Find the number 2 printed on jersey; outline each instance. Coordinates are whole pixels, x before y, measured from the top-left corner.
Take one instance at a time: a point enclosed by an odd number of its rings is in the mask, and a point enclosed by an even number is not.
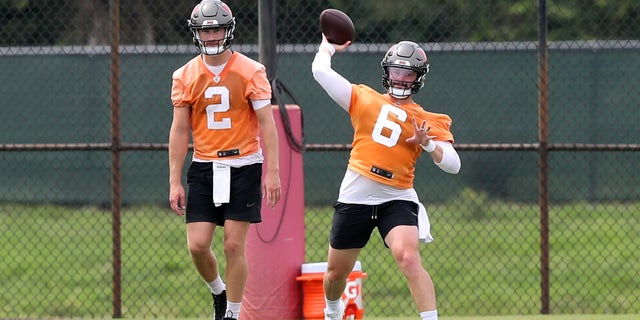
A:
[[[205,92],[205,98],[210,99],[217,95],[221,96],[220,97],[220,103],[215,104],[211,104],[206,107],[207,123],[208,129],[216,130],[217,129],[227,129],[231,128],[231,118],[227,117],[222,119],[218,121],[215,120],[215,112],[225,112],[230,109],[229,98],[229,91],[226,87],[216,86],[214,87],[209,87]]]

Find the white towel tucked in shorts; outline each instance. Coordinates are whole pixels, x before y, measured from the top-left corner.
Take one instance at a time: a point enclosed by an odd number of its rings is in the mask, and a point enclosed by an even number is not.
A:
[[[418,203],[419,207],[418,218],[418,224],[419,240],[423,241],[428,244],[434,240],[430,232],[430,224],[426,209],[422,203]]]
[[[231,167],[230,166],[218,163],[212,163],[213,175],[213,201],[216,207],[221,205],[223,203],[229,203],[230,199],[230,184],[231,176],[230,171]]]

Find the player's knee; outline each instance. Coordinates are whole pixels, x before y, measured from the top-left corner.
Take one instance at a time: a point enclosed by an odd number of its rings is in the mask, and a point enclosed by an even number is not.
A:
[[[244,254],[244,244],[236,241],[227,240],[224,244],[224,253],[226,257],[232,257],[243,256]]]
[[[192,241],[191,240],[188,244],[188,248],[191,255],[192,256],[196,257],[200,257],[205,256],[211,254],[211,251],[210,244],[202,242],[203,243]]]
[[[330,269],[326,271],[325,278],[328,282],[333,283],[338,283],[342,282],[346,280],[350,272],[342,272],[338,270],[334,269]]]
[[[421,262],[420,255],[416,252],[407,251],[403,251],[393,255],[396,261],[396,262],[403,273],[408,274],[412,274],[419,271],[423,268]]]

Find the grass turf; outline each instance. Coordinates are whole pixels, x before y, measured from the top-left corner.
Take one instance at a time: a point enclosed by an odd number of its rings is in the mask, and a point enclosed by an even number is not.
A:
[[[433,271],[442,319],[489,319],[628,320],[623,316],[573,316],[574,313],[637,313],[640,294],[637,273],[640,257],[634,253],[640,246],[640,226],[637,222],[638,204],[570,204],[553,207],[552,311],[568,316],[544,316],[457,318],[444,314],[479,315],[535,314],[539,308],[537,228],[535,206],[484,202],[473,217],[461,215],[454,207],[430,207],[436,214],[431,217],[437,242],[423,247],[425,262]],[[111,213],[96,207],[71,207],[47,205],[19,205],[3,204],[0,221],[0,318],[75,317],[108,317],[111,313],[112,292],[111,287]],[[123,313],[126,318],[152,317],[173,318],[206,317],[209,313],[210,297],[190,262],[185,244],[183,221],[165,208],[146,206],[125,208],[122,218],[123,294]],[[415,317],[404,282],[377,236],[373,234],[371,244],[362,252],[363,270],[369,274],[363,286],[367,319],[391,319],[376,316],[394,314],[404,319]],[[322,261],[326,253],[331,208],[307,208],[307,261]]]

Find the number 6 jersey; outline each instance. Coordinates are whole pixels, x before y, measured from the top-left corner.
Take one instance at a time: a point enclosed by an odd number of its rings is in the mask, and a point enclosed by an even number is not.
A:
[[[436,140],[454,142],[450,128],[452,121],[448,115],[428,112],[416,103],[402,104],[395,104],[387,97],[380,94],[366,85],[352,85],[352,91],[349,111],[354,132],[354,136],[348,168],[375,181],[401,189],[413,188],[415,165],[423,150],[418,144],[405,142],[414,134],[412,119],[414,116],[418,124],[425,120],[427,126],[431,128],[428,134]]]

